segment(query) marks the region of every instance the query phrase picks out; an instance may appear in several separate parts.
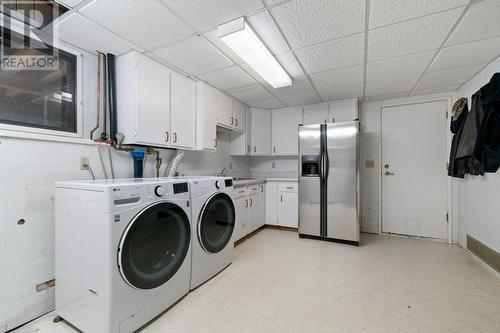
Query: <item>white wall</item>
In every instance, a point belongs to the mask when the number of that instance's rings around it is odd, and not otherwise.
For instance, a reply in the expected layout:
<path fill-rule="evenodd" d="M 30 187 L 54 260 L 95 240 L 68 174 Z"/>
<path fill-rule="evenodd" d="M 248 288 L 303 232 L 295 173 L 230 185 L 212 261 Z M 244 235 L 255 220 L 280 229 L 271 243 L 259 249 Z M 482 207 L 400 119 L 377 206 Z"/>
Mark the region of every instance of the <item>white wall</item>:
<path fill-rule="evenodd" d="M 477 176 L 468 176 L 465 180 L 454 179 L 455 203 L 455 216 L 458 221 L 458 239 L 461 246 L 466 247 L 466 235 L 468 234 L 500 253 L 500 206 L 499 202 L 500 194 L 500 171 L 495 174 L 487 174 L 483 177 Z M 496 72 L 500 72 L 500 58 L 498 58 L 464 85 L 457 92 L 457 98 L 464 97 L 469 98 L 469 108 L 470 106 L 470 97 L 485 84 L 489 81 L 492 75 Z"/>
<path fill-rule="evenodd" d="M 97 151 L 97 147 L 88 140 L 90 129 L 95 126 L 96 72 L 97 63 L 95 55 L 83 52 L 83 132 L 85 140 L 79 142 L 49 141 L 19 137 L 5 137 L 6 133 L 0 133 L 0 266 L 7 269 L 0 269 L 0 332 L 4 328 L 6 319 L 14 326 L 54 309 L 54 287 L 40 293 L 35 291 L 35 285 L 54 278 L 54 192 L 53 185 L 55 181 L 90 179 L 89 172 L 80 170 L 80 156 L 88 156 L 97 179 L 104 178 Z M 186 174 L 214 174 L 231 164 L 233 174 L 245 176 L 250 174 L 248 157 L 230 159 L 229 151 L 230 145 L 228 132 L 218 132 L 219 145 L 217 153 L 187 151 L 179 172 Z M 112 151 L 117 178 L 133 177 L 133 165 L 129 153 Z M 155 173 L 154 157 L 149 155 L 145 169 L 145 177 L 153 177 Z M 172 150 L 162 150 L 162 156 L 165 163 L 176 153 Z M 19 218 L 24 218 L 26 222 L 23 226 L 16 223 Z M 106 147 L 103 152 L 107 164 Z"/>
<path fill-rule="evenodd" d="M 251 172 L 253 176 L 258 177 L 265 176 L 269 177 L 284 178 L 298 178 L 298 158 L 289 156 L 283 157 L 276 156 L 274 157 L 251 157 Z"/>
<path fill-rule="evenodd" d="M 380 192 L 381 172 L 380 149 L 381 117 L 381 109 L 384 107 L 438 100 L 451 99 L 455 98 L 455 92 L 439 94 L 407 97 L 377 101 L 373 101 L 361 103 L 360 113 L 361 131 L 361 157 L 360 166 L 361 188 L 361 201 L 362 231 L 366 232 L 377 233 L 380 231 Z M 372 160 L 376 163 L 374 168 L 366 168 L 366 160 Z"/>

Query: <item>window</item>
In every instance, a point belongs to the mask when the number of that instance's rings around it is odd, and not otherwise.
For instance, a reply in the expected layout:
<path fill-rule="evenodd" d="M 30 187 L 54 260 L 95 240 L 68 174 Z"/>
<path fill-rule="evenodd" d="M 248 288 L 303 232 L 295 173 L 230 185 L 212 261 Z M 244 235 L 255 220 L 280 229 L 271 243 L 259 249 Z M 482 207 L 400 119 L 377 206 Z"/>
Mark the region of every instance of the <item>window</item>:
<path fill-rule="evenodd" d="M 76 55 L 67 52 L 44 44 L 37 39 L 26 37 L 22 34 L 2 27 L 0 75 L 0 123 L 46 129 L 73 133 L 77 132 L 77 100 L 76 91 L 77 59 Z M 35 59 L 54 59 L 52 66 L 45 66 Z"/>

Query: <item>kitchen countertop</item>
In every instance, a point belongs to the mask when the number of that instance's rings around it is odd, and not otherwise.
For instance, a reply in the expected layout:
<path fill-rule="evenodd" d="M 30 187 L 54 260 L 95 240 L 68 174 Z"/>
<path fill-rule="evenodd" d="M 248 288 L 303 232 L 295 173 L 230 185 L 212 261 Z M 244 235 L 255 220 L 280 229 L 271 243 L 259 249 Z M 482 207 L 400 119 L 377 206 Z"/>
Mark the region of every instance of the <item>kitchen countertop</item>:
<path fill-rule="evenodd" d="M 250 185 L 263 183 L 268 182 L 296 182 L 299 180 L 296 178 L 276 178 L 268 177 L 270 178 L 262 177 L 256 177 L 256 178 L 240 180 L 234 180 L 233 184 L 235 188 Z"/>

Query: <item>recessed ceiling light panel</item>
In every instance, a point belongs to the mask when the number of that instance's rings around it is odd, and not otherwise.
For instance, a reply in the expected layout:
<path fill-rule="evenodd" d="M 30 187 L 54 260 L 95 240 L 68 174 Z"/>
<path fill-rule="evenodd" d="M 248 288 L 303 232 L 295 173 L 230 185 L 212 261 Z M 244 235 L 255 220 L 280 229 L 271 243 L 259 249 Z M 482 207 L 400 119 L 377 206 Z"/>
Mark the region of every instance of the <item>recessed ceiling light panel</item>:
<path fill-rule="evenodd" d="M 274 88 L 278 88 L 292 85 L 292 80 L 290 77 L 243 17 L 237 19 L 221 25 L 218 28 L 218 37 L 239 56 L 266 81 Z"/>

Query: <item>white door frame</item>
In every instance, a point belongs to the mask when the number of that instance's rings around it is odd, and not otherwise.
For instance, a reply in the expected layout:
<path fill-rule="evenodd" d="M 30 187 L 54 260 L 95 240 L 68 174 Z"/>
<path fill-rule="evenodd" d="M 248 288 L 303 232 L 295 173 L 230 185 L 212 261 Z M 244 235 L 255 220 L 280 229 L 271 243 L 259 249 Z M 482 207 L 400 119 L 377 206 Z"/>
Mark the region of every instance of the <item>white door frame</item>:
<path fill-rule="evenodd" d="M 379 121 L 380 125 L 379 132 L 379 162 L 380 160 L 379 172 L 379 234 L 387 234 L 382 231 L 382 221 L 383 217 L 382 204 L 382 175 L 383 171 L 382 160 L 382 111 L 384 108 L 405 106 L 444 101 L 447 106 L 446 110 L 447 116 L 445 132 L 446 130 L 446 144 L 447 148 L 446 151 L 449 152 L 451 147 L 452 135 L 450 131 L 449 131 L 451 119 L 452 101 L 452 97 L 442 97 L 444 98 L 424 99 L 418 101 L 406 103 L 390 103 L 380 106 L 379 111 Z M 456 227 L 454 221 L 452 206 L 452 182 L 451 177 L 447 177 L 447 199 L 448 225 L 447 240 L 450 245 L 458 240 L 453 239 L 453 232 Z"/>

